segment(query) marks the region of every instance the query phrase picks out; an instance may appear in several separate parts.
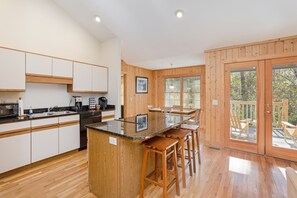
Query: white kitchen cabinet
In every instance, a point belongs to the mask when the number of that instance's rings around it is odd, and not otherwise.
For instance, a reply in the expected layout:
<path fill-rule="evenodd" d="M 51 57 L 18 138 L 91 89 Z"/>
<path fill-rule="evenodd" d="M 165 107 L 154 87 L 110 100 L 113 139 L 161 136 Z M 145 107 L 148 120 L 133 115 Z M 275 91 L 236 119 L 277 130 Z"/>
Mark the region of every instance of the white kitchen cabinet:
<path fill-rule="evenodd" d="M 53 77 L 59 77 L 72 78 L 73 76 L 73 62 L 71 61 L 60 59 L 53 58 Z"/>
<path fill-rule="evenodd" d="M 58 155 L 59 151 L 59 145 L 58 147 L 59 139 L 59 138 L 58 118 L 49 118 L 45 119 L 31 120 L 32 132 L 31 137 L 32 153 L 31 155 L 32 159 L 32 163 L 57 155 Z"/>
<path fill-rule="evenodd" d="M 0 91 L 24 91 L 25 89 L 25 53 L 12 50 L 11 50 L 0 48 Z"/>
<path fill-rule="evenodd" d="M 20 122 L 5 124 L 0 124 L 0 162 L 1 160 L 0 167 L 0 173 L 1 173 L 30 164 L 31 158 L 31 150 L 30 152 L 31 147 L 30 126 L 30 121 L 23 121 L 25 122 Z M 26 131 L 27 133 L 22 134 Z M 9 133 L 11 135 L 6 135 Z M 5 136 L 3 135 L 5 132 Z"/>
<path fill-rule="evenodd" d="M 103 67 L 92 66 L 92 91 L 97 92 L 107 92 L 108 88 L 108 73 L 107 68 Z"/>
<path fill-rule="evenodd" d="M 79 119 L 79 115 L 71 115 L 73 116 L 69 116 L 59 117 L 59 126 L 60 124 L 59 131 L 59 154 L 67 152 L 73 150 L 78 149 L 80 145 L 80 130 Z"/>
<path fill-rule="evenodd" d="M 73 70 L 74 68 L 73 77 L 73 88 L 72 88 L 75 93 L 75 91 L 80 92 L 87 92 L 92 90 L 92 66 L 90 65 L 74 62 L 73 66 L 74 64 Z"/>
<path fill-rule="evenodd" d="M 34 54 L 26 53 L 26 74 L 43 75 L 48 76 L 52 76 L 52 58 L 50 57 L 39 55 Z"/>

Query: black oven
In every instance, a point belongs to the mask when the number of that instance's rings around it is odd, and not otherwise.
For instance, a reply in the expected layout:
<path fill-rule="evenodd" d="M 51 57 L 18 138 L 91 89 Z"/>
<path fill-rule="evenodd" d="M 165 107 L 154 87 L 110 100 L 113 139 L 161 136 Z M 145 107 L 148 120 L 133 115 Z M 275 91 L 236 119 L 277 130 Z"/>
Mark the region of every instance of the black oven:
<path fill-rule="evenodd" d="M 6 118 L 17 117 L 18 115 L 18 103 L 3 103 L 1 104 L 0 105 L 0 118 Z"/>
<path fill-rule="evenodd" d="M 101 112 L 99 111 L 81 111 L 83 112 L 78 112 L 80 115 L 80 150 L 86 149 L 87 147 L 87 129 L 85 126 L 89 124 L 101 122 Z"/>

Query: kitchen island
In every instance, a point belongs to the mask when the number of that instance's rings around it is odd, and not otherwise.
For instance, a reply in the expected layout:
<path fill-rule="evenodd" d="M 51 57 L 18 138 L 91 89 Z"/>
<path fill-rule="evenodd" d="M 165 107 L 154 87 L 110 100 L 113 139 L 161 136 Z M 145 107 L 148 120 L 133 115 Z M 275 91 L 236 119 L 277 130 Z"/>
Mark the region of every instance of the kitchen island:
<path fill-rule="evenodd" d="M 183 122 L 191 118 L 192 117 L 187 115 L 167 114 L 154 112 L 125 119 L 87 125 L 88 131 L 88 137 L 89 183 L 90 191 L 99 198 L 118 197 L 129 198 L 138 196 L 140 185 L 140 179 L 143 156 L 143 147 L 142 142 L 155 136 L 160 135 L 170 129 L 178 126 Z M 154 156 L 151 155 L 149 160 L 147 173 L 151 173 L 154 169 Z"/>

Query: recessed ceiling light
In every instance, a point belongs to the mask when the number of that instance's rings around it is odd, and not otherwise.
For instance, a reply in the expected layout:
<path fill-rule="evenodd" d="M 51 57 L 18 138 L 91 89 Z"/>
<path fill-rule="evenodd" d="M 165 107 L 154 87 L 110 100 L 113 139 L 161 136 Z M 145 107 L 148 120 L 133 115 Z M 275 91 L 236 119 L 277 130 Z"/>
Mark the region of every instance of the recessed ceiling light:
<path fill-rule="evenodd" d="M 99 23 L 100 21 L 101 23 L 101 18 L 99 16 L 95 16 L 95 21 Z"/>
<path fill-rule="evenodd" d="M 175 13 L 177 18 L 182 18 L 183 16 L 183 11 L 181 10 L 177 10 Z"/>

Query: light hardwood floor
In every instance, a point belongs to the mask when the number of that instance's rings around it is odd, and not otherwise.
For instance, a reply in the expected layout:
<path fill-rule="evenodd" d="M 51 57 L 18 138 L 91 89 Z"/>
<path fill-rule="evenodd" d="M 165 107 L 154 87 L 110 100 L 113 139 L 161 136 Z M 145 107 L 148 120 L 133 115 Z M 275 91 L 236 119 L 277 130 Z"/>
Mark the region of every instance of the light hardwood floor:
<path fill-rule="evenodd" d="M 280 160 L 232 150 L 227 149 L 219 150 L 210 149 L 202 145 L 202 165 L 198 166 L 198 170 L 194 176 L 187 179 L 187 189 L 181 188 L 181 198 L 202 197 L 262 197 L 286 197 L 286 190 L 285 167 L 290 166 L 297 170 L 297 163 Z M 0 198 L 6 198 L 29 197 L 78 197 L 91 198 L 95 197 L 88 191 L 87 174 L 87 155 L 86 151 L 72 153 L 51 161 L 25 169 L 11 175 L 6 176 L 0 175 Z M 145 197 L 160 197 L 162 192 L 158 187 L 151 185 L 145 191 Z M 169 193 L 170 197 L 174 197 L 174 189 Z"/>

